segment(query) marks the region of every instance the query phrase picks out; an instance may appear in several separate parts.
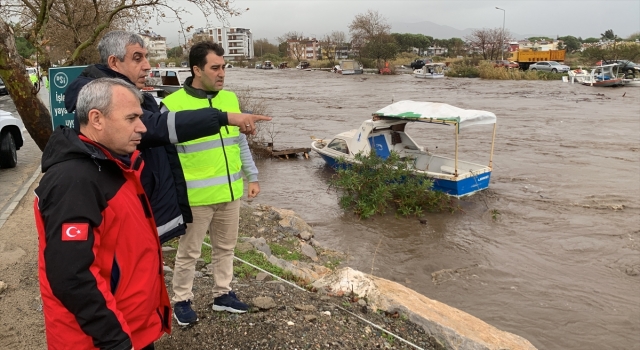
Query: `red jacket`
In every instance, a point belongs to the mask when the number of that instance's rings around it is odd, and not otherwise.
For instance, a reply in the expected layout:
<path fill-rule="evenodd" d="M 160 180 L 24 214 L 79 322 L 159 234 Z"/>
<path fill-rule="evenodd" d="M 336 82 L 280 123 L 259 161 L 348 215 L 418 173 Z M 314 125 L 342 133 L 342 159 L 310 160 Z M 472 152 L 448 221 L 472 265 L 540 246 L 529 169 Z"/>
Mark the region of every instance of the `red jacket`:
<path fill-rule="evenodd" d="M 52 135 L 43 153 L 42 168 L 44 175 L 35 191 L 34 211 L 39 238 L 39 276 L 44 312 L 47 341 L 49 349 L 130 349 L 133 345 L 137 350 L 148 345 L 161 337 L 164 332 L 170 332 L 171 308 L 164 281 L 161 247 L 147 198 L 139 179 L 143 164 L 137 150 L 131 157 L 114 157 L 108 150 L 65 127 L 59 127 Z"/>

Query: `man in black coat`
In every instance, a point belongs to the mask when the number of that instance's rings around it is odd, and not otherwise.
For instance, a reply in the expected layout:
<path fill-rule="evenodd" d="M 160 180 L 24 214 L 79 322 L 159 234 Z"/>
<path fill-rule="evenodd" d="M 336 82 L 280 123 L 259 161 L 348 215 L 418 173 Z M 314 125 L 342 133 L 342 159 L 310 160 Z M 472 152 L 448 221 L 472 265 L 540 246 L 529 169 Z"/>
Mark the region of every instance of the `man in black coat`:
<path fill-rule="evenodd" d="M 185 224 L 193 221 L 187 197 L 187 187 L 174 144 L 184 142 L 219 133 L 220 126 L 231 125 L 239 127 L 241 132 L 247 134 L 256 134 L 255 122 L 272 119 L 270 117 L 248 114 L 228 113 L 210 108 L 191 111 L 161 113 L 155 98 L 149 94 L 144 94 L 144 101 L 141 105 L 143 112 L 141 119 L 147 130 L 138 147 L 145 162 L 141 177 L 141 182 L 150 201 L 160 240 L 164 242 L 185 233 Z M 146 76 L 151 68 L 148 59 L 144 41 L 137 34 L 123 31 L 111 31 L 104 36 L 98 46 L 102 63 L 87 67 L 76 80 L 72 82 L 65 92 L 65 106 L 69 112 L 75 111 L 78 93 L 82 87 L 94 79 L 106 77 L 119 78 L 139 88 L 144 88 Z M 79 123 L 74 117 L 74 129 L 79 132 Z"/>

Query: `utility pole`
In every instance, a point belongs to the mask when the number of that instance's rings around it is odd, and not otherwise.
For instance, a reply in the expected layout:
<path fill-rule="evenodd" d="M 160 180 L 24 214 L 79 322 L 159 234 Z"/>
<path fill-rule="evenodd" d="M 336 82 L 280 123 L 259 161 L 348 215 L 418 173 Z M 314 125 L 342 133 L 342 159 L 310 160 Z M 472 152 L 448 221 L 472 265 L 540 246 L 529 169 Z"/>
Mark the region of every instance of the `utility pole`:
<path fill-rule="evenodd" d="M 501 38 L 501 44 L 500 42 L 501 50 L 501 59 L 504 60 L 504 33 L 505 24 L 506 10 L 498 7 L 494 7 L 497 9 L 503 11 L 503 22 Z"/>

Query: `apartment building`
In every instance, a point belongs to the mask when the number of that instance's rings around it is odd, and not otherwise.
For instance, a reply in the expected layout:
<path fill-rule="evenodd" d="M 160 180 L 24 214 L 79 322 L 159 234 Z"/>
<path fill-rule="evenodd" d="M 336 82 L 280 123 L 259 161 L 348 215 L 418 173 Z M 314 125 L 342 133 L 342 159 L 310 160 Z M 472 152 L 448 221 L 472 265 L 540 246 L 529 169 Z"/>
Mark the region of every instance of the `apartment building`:
<path fill-rule="evenodd" d="M 149 59 L 156 60 L 160 60 L 167 59 L 167 52 L 166 37 L 161 36 L 153 31 L 147 30 L 142 33 L 139 33 L 146 45 L 149 55 Z"/>
<path fill-rule="evenodd" d="M 197 29 L 193 36 L 191 43 L 203 40 L 211 40 L 219 44 L 224 48 L 225 52 L 224 59 L 229 60 L 251 59 L 255 56 L 254 52 L 253 39 L 251 30 L 246 28 L 234 27 L 212 27 L 210 28 L 201 28 Z"/>
<path fill-rule="evenodd" d="M 319 41 L 315 38 L 308 37 L 308 38 L 291 39 L 287 40 L 287 52 L 288 56 L 294 59 L 301 60 L 313 60 L 322 59 L 321 55 Z"/>

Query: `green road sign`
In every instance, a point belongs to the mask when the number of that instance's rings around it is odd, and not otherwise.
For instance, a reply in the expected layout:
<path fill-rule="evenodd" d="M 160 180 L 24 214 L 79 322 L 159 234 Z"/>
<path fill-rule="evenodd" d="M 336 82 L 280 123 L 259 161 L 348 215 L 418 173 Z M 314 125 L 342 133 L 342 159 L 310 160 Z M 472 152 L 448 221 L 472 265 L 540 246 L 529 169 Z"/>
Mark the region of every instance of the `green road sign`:
<path fill-rule="evenodd" d="M 74 113 L 68 113 L 64 105 L 65 91 L 72 81 L 76 79 L 87 66 L 73 66 L 71 67 L 58 67 L 49 69 L 50 93 L 50 110 L 52 117 L 52 122 L 54 130 L 58 125 L 64 125 L 68 127 L 74 127 Z"/>

